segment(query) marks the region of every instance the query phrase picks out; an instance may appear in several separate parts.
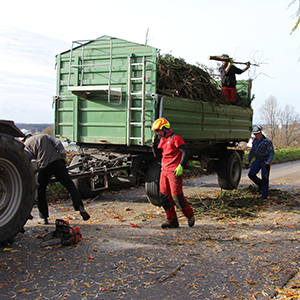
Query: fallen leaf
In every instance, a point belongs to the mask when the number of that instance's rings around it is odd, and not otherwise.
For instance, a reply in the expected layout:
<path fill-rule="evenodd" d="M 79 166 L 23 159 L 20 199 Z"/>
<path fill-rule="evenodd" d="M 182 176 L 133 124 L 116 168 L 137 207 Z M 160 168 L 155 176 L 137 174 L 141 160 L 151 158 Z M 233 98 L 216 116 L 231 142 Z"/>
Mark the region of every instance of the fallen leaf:
<path fill-rule="evenodd" d="M 129 223 L 132 227 L 141 228 L 141 226 L 137 225 L 138 224 Z"/>

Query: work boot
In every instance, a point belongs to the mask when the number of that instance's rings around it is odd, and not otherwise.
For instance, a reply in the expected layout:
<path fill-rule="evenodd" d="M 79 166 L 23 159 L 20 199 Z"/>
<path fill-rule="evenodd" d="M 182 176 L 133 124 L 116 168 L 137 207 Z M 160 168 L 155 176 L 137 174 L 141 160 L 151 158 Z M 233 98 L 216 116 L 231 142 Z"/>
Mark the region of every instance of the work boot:
<path fill-rule="evenodd" d="M 191 227 L 193 227 L 195 223 L 195 219 L 193 215 L 191 218 L 188 218 L 188 225 Z"/>
<path fill-rule="evenodd" d="M 85 222 L 86 221 L 89 219 L 90 219 L 90 215 L 88 213 L 84 208 L 83 206 L 80 206 L 79 209 L 80 214 Z"/>
<path fill-rule="evenodd" d="M 173 219 L 172 222 L 167 221 L 160 226 L 164 229 L 165 228 L 178 228 L 179 226 L 179 224 L 177 218 L 175 219 Z"/>

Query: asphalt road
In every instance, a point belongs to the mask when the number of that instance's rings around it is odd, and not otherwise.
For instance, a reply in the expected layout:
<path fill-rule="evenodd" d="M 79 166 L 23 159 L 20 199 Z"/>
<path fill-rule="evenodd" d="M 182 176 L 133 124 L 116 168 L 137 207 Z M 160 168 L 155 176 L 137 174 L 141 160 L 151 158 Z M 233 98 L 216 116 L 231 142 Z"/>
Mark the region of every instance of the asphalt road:
<path fill-rule="evenodd" d="M 27 222 L 25 234 L 19 234 L 12 245 L 0 249 L 0 299 L 173 299 L 282 299 L 277 296 L 280 290 L 292 282 L 294 287 L 298 284 L 300 225 L 300 208 L 298 208 L 300 181 L 300 161 L 272 166 L 270 188 L 288 191 L 286 202 L 295 204 L 292 211 L 287 205 L 276 204 L 266 207 L 256 218 L 240 219 L 218 219 L 210 217 L 197 217 L 194 228 L 188 227 L 186 219 L 179 214 L 180 228 L 163 230 L 159 227 L 165 218 L 163 210 L 153 206 L 149 203 L 142 188 L 112 193 L 103 193 L 99 198 L 87 200 L 86 207 L 93 217 L 85 223 L 73 210 L 69 201 L 50 205 L 50 225 L 41 225 L 36 206 L 32 212 L 34 219 Z M 69 219 L 71 226 L 79 226 L 84 239 L 75 246 L 56 246 L 41 248 L 40 243 L 45 234 L 55 229 L 54 223 L 57 218 Z M 184 190 L 187 197 L 210 195 L 220 190 L 215 174 L 185 181 Z M 244 170 L 240 188 L 247 187 L 250 183 Z"/>

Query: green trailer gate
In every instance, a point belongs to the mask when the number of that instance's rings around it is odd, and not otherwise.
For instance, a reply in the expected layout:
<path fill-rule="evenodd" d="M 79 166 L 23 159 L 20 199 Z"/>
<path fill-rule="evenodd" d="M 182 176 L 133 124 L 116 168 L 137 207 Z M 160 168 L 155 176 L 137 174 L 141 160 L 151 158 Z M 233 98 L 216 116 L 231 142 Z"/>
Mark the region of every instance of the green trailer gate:
<path fill-rule="evenodd" d="M 151 47 L 136 44 L 110 37 L 103 37 L 92 41 L 79 41 L 73 42 L 72 47 L 69 51 L 59 54 L 56 59 L 57 67 L 57 95 L 55 99 L 55 133 L 72 141 L 83 143 L 105 143 L 127 145 L 144 145 L 146 140 L 150 139 L 151 134 L 149 128 L 156 114 L 156 103 L 153 97 L 156 91 L 156 63 L 157 49 Z"/>

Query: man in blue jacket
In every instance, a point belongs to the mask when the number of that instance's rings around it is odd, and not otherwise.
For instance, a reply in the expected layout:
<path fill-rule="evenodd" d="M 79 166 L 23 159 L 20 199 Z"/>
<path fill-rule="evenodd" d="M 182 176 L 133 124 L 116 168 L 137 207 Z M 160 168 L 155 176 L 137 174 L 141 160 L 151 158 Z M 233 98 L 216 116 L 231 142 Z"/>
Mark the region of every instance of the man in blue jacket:
<path fill-rule="evenodd" d="M 258 125 L 253 125 L 253 134 L 255 135 L 255 139 L 253 140 L 252 147 L 247 160 L 246 167 L 249 167 L 251 160 L 255 155 L 255 160 L 252 165 L 249 172 L 248 176 L 258 187 L 259 191 L 261 191 L 261 198 L 266 199 L 268 195 L 269 178 L 270 170 L 270 165 L 273 159 L 275 153 L 273 146 L 272 141 L 264 136 L 262 132 L 262 126 Z M 262 177 L 261 179 L 256 175 L 261 170 Z"/>

